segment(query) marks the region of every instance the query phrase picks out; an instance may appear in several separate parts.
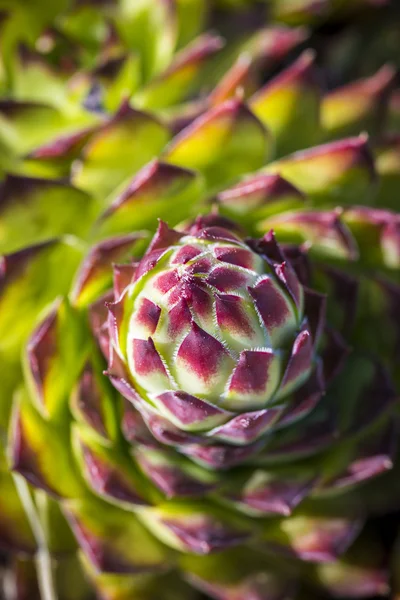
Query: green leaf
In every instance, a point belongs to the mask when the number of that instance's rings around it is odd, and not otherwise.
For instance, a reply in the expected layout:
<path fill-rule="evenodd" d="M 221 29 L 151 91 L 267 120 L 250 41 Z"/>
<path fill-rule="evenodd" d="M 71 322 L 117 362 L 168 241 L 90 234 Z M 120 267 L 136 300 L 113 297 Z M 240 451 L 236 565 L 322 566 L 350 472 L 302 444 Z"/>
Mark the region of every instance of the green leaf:
<path fill-rule="evenodd" d="M 320 87 L 314 63 L 314 52 L 307 51 L 291 66 L 273 79 L 262 88 L 250 99 L 249 104 L 255 114 L 276 137 L 276 152 L 279 157 L 299 149 L 311 146 L 318 142 L 321 136 L 319 119 L 320 99 Z"/>
<path fill-rule="evenodd" d="M 116 20 L 117 29 L 123 40 L 130 50 L 138 53 L 141 58 L 143 82 L 147 81 L 163 70 L 170 63 L 176 44 L 177 33 L 176 28 L 176 15 L 173 5 L 162 0 L 119 0 L 119 8 Z"/>
<path fill-rule="evenodd" d="M 93 495 L 83 499 L 70 500 L 64 504 L 64 510 L 76 537 L 82 544 L 86 557 L 98 572 L 119 573 L 146 573 L 157 572 L 166 568 L 170 562 L 171 552 L 150 534 L 139 521 L 135 514 L 110 504 Z"/>
<path fill-rule="evenodd" d="M 67 183 L 56 181 L 9 175 L 3 184 L 0 195 L 0 252 L 13 252 L 22 247 L 41 242 L 51 237 L 66 234 L 73 234 L 83 238 L 87 233 L 94 215 L 94 201 L 88 194 L 71 186 Z"/>
<path fill-rule="evenodd" d="M 82 249 L 72 237 L 64 240 L 47 242 L 4 256 L 2 260 L 2 270 L 0 275 L 0 348 L 4 351 L 15 351 L 26 338 L 37 321 L 42 310 L 59 295 L 63 295 L 68 292 L 73 275 L 82 256 Z"/>
<path fill-rule="evenodd" d="M 134 104 L 140 108 L 151 109 L 164 109 L 183 101 L 198 87 L 205 84 L 201 77 L 204 64 L 222 47 L 222 39 L 216 36 L 204 34 L 178 53 L 167 69 L 136 94 L 132 97 Z"/>
<path fill-rule="evenodd" d="M 7 145 L 13 153 L 20 156 L 28 152 L 54 135 L 58 131 L 62 129 L 64 122 L 61 113 L 54 107 L 42 103 L 11 100 L 0 102 L 0 139 L 2 143 Z"/>
<path fill-rule="evenodd" d="M 374 151 L 376 168 L 379 176 L 379 184 L 376 201 L 376 206 L 385 208 L 389 208 L 394 211 L 398 211 L 399 206 L 398 199 L 398 191 L 400 188 L 400 135 L 394 135 L 383 140 L 375 147 Z"/>
<path fill-rule="evenodd" d="M 76 165 L 72 179 L 75 185 L 103 199 L 127 178 L 132 175 L 147 162 L 159 154 L 169 139 L 170 133 L 167 127 L 148 114 L 133 110 L 127 103 L 122 105 L 118 112 L 93 135 L 88 143 L 84 148 L 82 160 Z"/>
<path fill-rule="evenodd" d="M 382 117 L 388 98 L 389 93 L 393 85 L 396 71 L 390 66 L 384 66 L 371 77 L 356 81 L 332 91 L 325 96 L 321 105 L 321 119 L 326 139 L 332 139 L 352 135 L 356 135 L 361 131 L 366 131 L 371 134 L 380 133 Z"/>
<path fill-rule="evenodd" d="M 201 32 L 204 28 L 208 11 L 208 4 L 207 0 L 176 0 L 177 19 L 178 27 L 178 34 L 177 47 L 180 48 L 185 46 Z"/>
<path fill-rule="evenodd" d="M 270 136 L 261 123 L 243 103 L 237 100 L 229 100 L 201 116 L 174 138 L 163 156 L 166 161 L 186 168 L 198 170 L 204 174 L 208 184 L 212 188 L 218 188 L 238 178 L 245 173 L 258 169 L 268 160 L 272 144 Z"/>
<path fill-rule="evenodd" d="M 349 138 L 297 152 L 272 163 L 265 168 L 265 172 L 278 173 L 303 192 L 308 195 L 315 206 L 338 205 L 344 206 L 359 203 L 361 197 L 364 204 L 369 204 L 374 188 L 375 173 L 373 159 L 368 144 L 368 139 L 364 134 L 356 138 Z"/>
<path fill-rule="evenodd" d="M 68 404 L 70 392 L 76 381 L 86 359 L 88 349 L 89 333 L 85 326 L 84 317 L 71 307 L 67 301 L 57 301 L 55 305 L 45 318 L 40 322 L 27 343 L 25 361 L 25 375 L 29 385 L 32 399 L 36 402 L 36 406 L 46 415 L 53 417 L 65 414 L 65 409 Z"/>
<path fill-rule="evenodd" d="M 101 71 L 97 69 L 97 74 L 104 88 L 104 94 L 103 103 L 106 110 L 112 112 L 116 111 L 123 102 L 132 97 L 139 86 L 140 78 L 140 60 L 138 55 L 134 54 L 129 54 L 122 57 L 119 62 L 116 60 L 112 62 L 117 62 L 118 66 L 116 74 L 110 79 L 101 77 Z"/>
<path fill-rule="evenodd" d="M 11 432 L 9 437 L 11 468 L 22 475 L 34 485 L 60 497 L 71 498 L 78 497 L 85 493 L 86 488 L 77 469 L 72 456 L 70 445 L 70 430 L 68 421 L 65 417 L 59 424 L 49 421 L 40 414 L 33 404 L 26 390 L 21 390 L 16 399 L 15 412 L 13 416 Z"/>
<path fill-rule="evenodd" d="M 161 589 L 163 596 L 163 600 L 196 600 L 198 596 L 197 592 L 188 584 L 183 581 L 179 573 L 172 572 L 164 575 L 162 575 L 118 574 L 99 572 L 83 555 L 81 559 L 84 565 L 86 574 L 97 590 L 101 591 L 105 598 L 112 600 L 153 600 L 159 597 Z"/>
<path fill-rule="evenodd" d="M 96 494 L 108 502 L 129 510 L 134 510 L 139 507 L 148 505 L 150 498 L 159 500 L 161 496 L 155 495 L 152 487 L 143 476 L 131 458 L 124 453 L 117 443 L 113 443 L 102 440 L 87 427 L 82 426 L 74 426 L 72 443 L 77 461 L 89 488 Z"/>
<path fill-rule="evenodd" d="M 82 264 L 76 275 L 70 296 L 74 305 L 80 307 L 86 306 L 93 302 L 112 287 L 113 275 L 113 267 L 115 263 L 124 263 L 141 254 L 146 243 L 146 236 L 139 232 L 128 235 L 107 239 L 92 247 Z"/>
<path fill-rule="evenodd" d="M 130 232 L 145 229 L 155 230 L 158 219 L 167 220 L 172 226 L 185 219 L 198 213 L 199 209 L 199 200 L 204 194 L 204 181 L 200 173 L 157 161 L 152 161 L 141 170 L 132 180 L 126 188 L 115 196 L 106 210 L 99 218 L 94 228 L 96 237 Z"/>

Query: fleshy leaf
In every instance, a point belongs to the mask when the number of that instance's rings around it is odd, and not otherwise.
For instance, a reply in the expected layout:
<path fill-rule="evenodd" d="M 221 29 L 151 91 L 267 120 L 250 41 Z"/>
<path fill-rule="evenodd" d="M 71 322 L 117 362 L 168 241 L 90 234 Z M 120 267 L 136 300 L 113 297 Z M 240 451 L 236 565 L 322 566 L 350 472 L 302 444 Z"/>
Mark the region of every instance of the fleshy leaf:
<path fill-rule="evenodd" d="M 234 179 L 247 172 L 261 167 L 268 158 L 271 148 L 271 143 L 269 135 L 261 123 L 243 103 L 237 100 L 229 100 L 201 116 L 174 138 L 164 154 L 164 160 L 187 168 L 198 169 L 205 175 L 207 182 L 210 186 L 220 186 Z"/>
<path fill-rule="evenodd" d="M 96 439 L 90 430 L 84 427 L 75 427 L 73 434 L 73 444 L 79 465 L 88 484 L 93 491 L 107 501 L 121 506 L 129 510 L 133 507 L 148 505 L 147 497 L 149 489 L 146 490 L 145 482 L 137 468 L 124 454 L 117 446 Z"/>
<path fill-rule="evenodd" d="M 114 198 L 109 206 L 100 217 L 95 227 L 98 235 L 107 235 L 119 233 L 125 233 L 143 228 L 154 229 L 158 219 L 165 218 L 171 225 L 175 224 L 194 213 L 198 204 L 198 200 L 203 190 L 203 181 L 199 174 L 192 171 L 157 161 L 152 161 L 141 170 L 131 181 L 127 187 Z"/>
<path fill-rule="evenodd" d="M 62 117 L 59 111 L 55 108 L 43 103 L 12 100 L 2 100 L 0 103 L 0 138 L 2 145 L 8 146 L 8 151 L 13 153 L 17 156 L 27 153 L 37 146 L 42 144 L 54 136 L 54 131 L 62 128 Z"/>
<path fill-rule="evenodd" d="M 137 233 L 134 234 L 108 239 L 92 247 L 82 264 L 76 276 L 71 295 L 71 299 L 73 304 L 78 307 L 86 306 L 94 301 L 111 286 L 113 275 L 112 267 L 114 263 L 118 263 L 130 259 L 139 249 L 145 234 Z"/>
<path fill-rule="evenodd" d="M 129 512 L 98 499 L 94 495 L 85 499 L 73 500 L 65 503 L 64 509 L 72 529 L 85 555 L 98 572 L 126 574 L 142 574 L 163 571 L 168 564 L 170 555 L 168 549 L 153 537 L 138 520 L 134 513 Z M 136 550 L 140 547 L 140 553 Z"/>
<path fill-rule="evenodd" d="M 355 138 L 349 138 L 297 152 L 267 166 L 265 171 L 279 174 L 311 198 L 314 205 L 319 206 L 333 203 L 335 206 L 339 197 L 341 205 L 344 206 L 359 202 L 360 197 L 367 205 L 375 177 L 373 160 L 365 134 Z"/>
<path fill-rule="evenodd" d="M 84 236 L 88 231 L 93 215 L 94 204 L 90 196 L 66 183 L 55 181 L 25 177 L 13 175 L 8 175 L 0 187 L 0 215 L 1 223 L 0 252 L 12 252 L 24 246 L 44 241 L 50 237 L 66 234 L 74 234 L 78 236 Z"/>
<path fill-rule="evenodd" d="M 249 104 L 254 113 L 274 135 L 276 140 L 276 152 L 278 156 L 285 155 L 296 150 L 300 147 L 306 147 L 311 146 L 317 142 L 320 136 L 319 117 L 320 95 L 320 87 L 313 62 L 315 56 L 309 51 L 300 56 L 296 62 L 269 82 L 250 99 Z"/>
<path fill-rule="evenodd" d="M 329 563 L 316 565 L 312 572 L 312 580 L 326 593 L 335 597 L 357 598 L 362 597 L 383 597 L 390 593 L 390 584 L 389 570 L 385 564 L 384 549 L 379 539 L 367 534 L 360 537 L 350 549 L 340 560 Z"/>
<path fill-rule="evenodd" d="M 46 415 L 57 415 L 65 408 L 70 391 L 84 363 L 88 347 L 88 334 L 81 316 L 64 301 L 56 304 L 45 318 L 37 327 L 28 340 L 26 351 L 26 374 L 32 390 L 32 396 L 36 399 L 38 408 Z"/>
<path fill-rule="evenodd" d="M 375 161 L 377 172 L 379 176 L 379 184 L 376 201 L 376 206 L 391 209 L 395 211 L 398 210 L 397 193 L 400 183 L 400 134 L 387 137 L 382 140 L 375 146 L 374 151 Z"/>
<path fill-rule="evenodd" d="M 153 508 L 143 509 L 140 516 L 143 521 L 150 530 L 165 543 L 179 550 L 201 555 L 216 551 L 220 551 L 245 542 L 251 535 L 248 522 L 235 514 L 210 505 L 205 502 L 201 504 L 189 501 L 184 502 L 172 501 Z"/>
<path fill-rule="evenodd" d="M 141 55 L 142 80 L 146 81 L 164 69 L 169 63 L 172 57 L 176 43 L 176 14 L 174 4 L 166 3 L 161 0 L 123 0 L 117 15 L 116 24 L 119 34 L 130 50 Z"/>
<path fill-rule="evenodd" d="M 133 103 L 140 108 L 154 110 L 164 109 L 183 101 L 193 90 L 200 82 L 199 77 L 204 63 L 223 46 L 223 41 L 220 37 L 209 34 L 205 34 L 198 38 L 180 52 L 174 59 L 165 71 L 161 73 L 145 87 L 133 96 Z"/>
<path fill-rule="evenodd" d="M 211 472 L 194 465 L 191 461 L 164 450 L 153 449 L 146 447 L 143 448 L 139 447 L 135 449 L 135 457 L 145 475 L 164 493 L 167 498 L 182 497 L 195 497 L 202 496 L 217 486 L 217 479 Z"/>
<path fill-rule="evenodd" d="M 132 175 L 162 150 L 169 138 L 169 132 L 167 128 L 150 115 L 132 109 L 128 103 L 124 103 L 116 114 L 107 121 L 90 140 L 83 150 L 82 160 L 75 166 L 73 174 L 73 183 L 77 186 L 103 199 L 128 177 Z"/>
<path fill-rule="evenodd" d="M 233 218 L 239 219 L 260 233 L 259 223 L 269 216 L 289 210 L 303 207 L 305 200 L 304 195 L 291 184 L 277 174 L 262 174 L 245 178 L 238 184 L 219 193 L 216 199 L 220 213 Z"/>
<path fill-rule="evenodd" d="M 302 559 L 301 560 L 322 563 L 334 561 L 336 557 L 341 555 L 350 545 L 358 534 L 362 525 L 362 519 L 352 521 L 342 518 L 317 517 L 297 514 L 288 518 L 281 520 L 279 524 L 266 525 L 263 537 L 267 548 Z"/>
<path fill-rule="evenodd" d="M 100 572 L 87 558 L 82 557 L 85 569 L 85 573 L 95 588 L 101 591 L 105 599 L 110 600 L 153 600 L 159 596 L 161 590 L 163 590 L 163 600 L 196 600 L 196 592 L 186 583 L 182 579 L 179 574 L 174 572 L 166 574 L 147 576 L 143 576 L 139 574 L 130 575 L 126 573 L 119 574 L 107 572 Z"/>
<path fill-rule="evenodd" d="M 0 346 L 5 347 L 14 346 L 22 341 L 30 332 L 41 310 L 59 295 L 67 293 L 69 288 L 72 276 L 81 257 L 81 249 L 72 237 L 64 241 L 58 241 L 54 240 L 26 248 L 15 253 L 4 256 L 0 265 Z"/>
<path fill-rule="evenodd" d="M 44 418 L 33 405 L 25 391 L 20 391 L 12 422 L 12 428 L 10 436 L 10 453 L 12 470 L 22 475 L 33 485 L 59 497 L 76 497 L 82 493 L 83 483 L 73 461 L 69 441 L 69 427 L 64 423 L 57 426 Z M 53 457 L 57 455 L 57 462 Z"/>
<path fill-rule="evenodd" d="M 296 587 L 293 571 L 288 565 L 284 573 L 277 569 L 275 564 L 271 564 L 265 555 L 251 548 L 245 547 L 203 556 L 183 555 L 181 562 L 190 582 L 202 592 L 217 600 L 229 600 L 233 598 L 237 600 L 291 600 L 295 597 Z"/>
<path fill-rule="evenodd" d="M 74 417 L 78 422 L 86 424 L 92 431 L 97 433 L 102 439 L 109 440 L 115 439 L 117 435 L 117 426 L 115 408 L 115 400 L 113 391 L 104 377 L 98 364 L 99 361 L 97 356 L 93 356 L 86 363 L 77 383 L 70 400 L 70 406 Z"/>
<path fill-rule="evenodd" d="M 261 226 L 266 231 L 272 228 L 275 232 L 280 242 L 296 244 L 303 244 L 309 250 L 325 257 L 332 257 L 340 259 L 354 260 L 358 258 L 358 246 L 349 229 L 338 211 L 318 211 L 290 212 L 272 217 L 263 222 Z"/>
<path fill-rule="evenodd" d="M 181 429 L 189 431 L 205 430 L 224 422 L 231 417 L 229 413 L 205 401 L 190 395 L 184 392 L 169 391 L 154 397 L 153 401 L 161 413 L 169 419 L 174 424 Z"/>
<path fill-rule="evenodd" d="M 280 469 L 275 472 L 266 470 L 254 470 L 250 476 L 242 483 L 237 481 L 233 478 L 226 490 L 223 490 L 223 494 L 229 501 L 233 502 L 235 507 L 246 514 L 257 517 L 279 515 L 286 517 L 290 516 L 295 508 L 310 494 L 315 482 L 315 474 L 311 470 L 298 467 L 298 469 Z"/>
<path fill-rule="evenodd" d="M 385 66 L 372 76 L 352 83 L 334 90 L 323 97 L 321 108 L 321 118 L 326 137 L 333 138 L 355 135 L 360 131 L 365 130 L 373 134 L 381 128 L 384 114 L 390 90 L 394 82 L 395 73 L 393 67 Z"/>

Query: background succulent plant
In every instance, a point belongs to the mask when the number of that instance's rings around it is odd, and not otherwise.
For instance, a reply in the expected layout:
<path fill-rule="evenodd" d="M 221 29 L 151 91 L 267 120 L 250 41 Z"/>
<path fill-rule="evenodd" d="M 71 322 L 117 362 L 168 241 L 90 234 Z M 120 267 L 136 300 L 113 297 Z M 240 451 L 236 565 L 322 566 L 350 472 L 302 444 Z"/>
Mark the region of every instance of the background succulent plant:
<path fill-rule="evenodd" d="M 217 598 L 221 600 L 393 596 L 400 593 L 395 536 L 399 498 L 397 443 L 400 230 L 398 208 L 400 154 L 395 34 L 399 23 L 395 4 L 370 2 L 208 2 L 200 0 L 51 3 L 41 0 L 34 3 L 1 1 L 0 199 L 0 356 L 3 364 L 0 391 L 0 545 L 4 552 L 1 580 L 5 599 L 78 600 L 98 596 L 109 600 Z"/>

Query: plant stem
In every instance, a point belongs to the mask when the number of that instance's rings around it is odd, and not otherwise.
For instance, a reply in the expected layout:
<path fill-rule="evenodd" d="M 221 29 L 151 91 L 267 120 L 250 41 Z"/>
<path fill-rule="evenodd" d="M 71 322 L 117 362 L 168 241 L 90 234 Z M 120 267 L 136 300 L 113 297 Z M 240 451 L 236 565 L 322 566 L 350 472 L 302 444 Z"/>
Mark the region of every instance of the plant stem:
<path fill-rule="evenodd" d="M 36 557 L 36 565 L 39 587 L 42 600 L 58 600 L 53 574 L 53 570 L 51 557 L 48 548 L 45 534 L 33 499 L 27 481 L 17 474 L 14 474 L 15 483 L 22 503 L 38 546 L 38 551 Z"/>

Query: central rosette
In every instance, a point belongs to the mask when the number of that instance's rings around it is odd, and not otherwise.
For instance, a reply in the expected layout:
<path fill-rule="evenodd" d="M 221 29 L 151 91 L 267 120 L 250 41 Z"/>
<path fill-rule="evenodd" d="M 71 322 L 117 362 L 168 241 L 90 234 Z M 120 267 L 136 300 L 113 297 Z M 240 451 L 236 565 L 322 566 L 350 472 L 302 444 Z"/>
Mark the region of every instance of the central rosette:
<path fill-rule="evenodd" d="M 183 234 L 170 230 L 162 225 L 144 257 L 132 271 L 132 277 L 117 303 L 111 307 L 117 335 L 113 335 L 114 347 L 134 394 L 130 399 L 145 417 L 148 424 L 159 416 L 179 430 L 212 435 L 212 428 L 222 429 L 240 414 L 246 413 L 251 418 L 266 412 L 271 408 L 284 407 L 293 391 L 303 384 L 312 370 L 314 346 L 307 319 L 304 315 L 304 291 L 294 271 L 271 235 L 249 246 L 231 231 L 217 227 L 207 227 L 193 234 Z M 241 444 L 251 442 L 246 436 L 239 439 L 227 439 L 231 443 Z"/>

